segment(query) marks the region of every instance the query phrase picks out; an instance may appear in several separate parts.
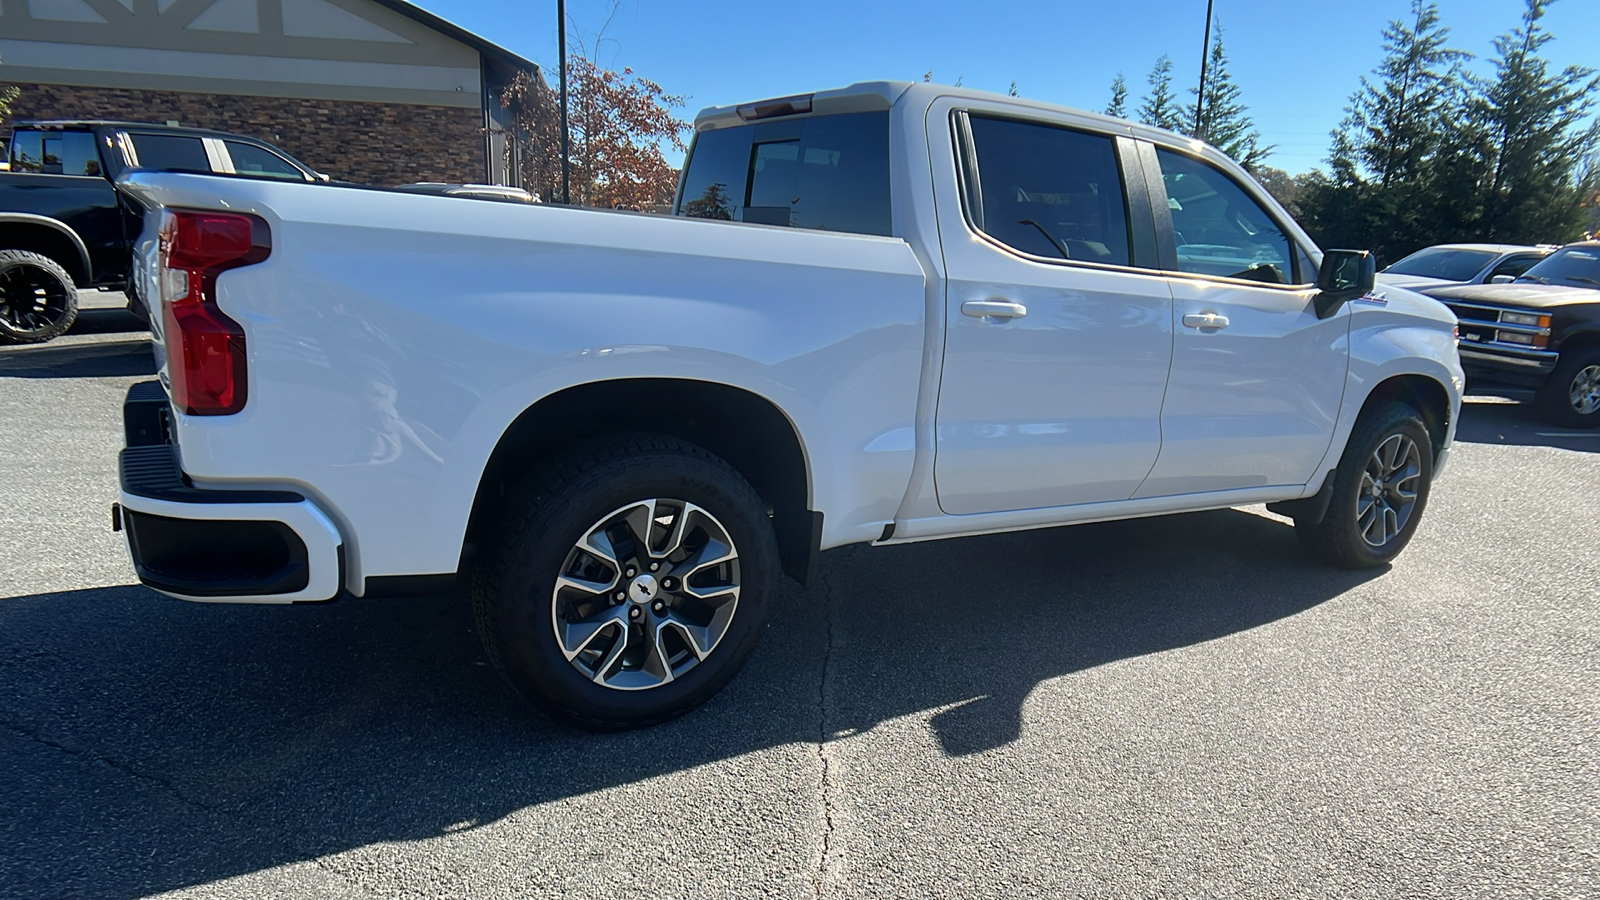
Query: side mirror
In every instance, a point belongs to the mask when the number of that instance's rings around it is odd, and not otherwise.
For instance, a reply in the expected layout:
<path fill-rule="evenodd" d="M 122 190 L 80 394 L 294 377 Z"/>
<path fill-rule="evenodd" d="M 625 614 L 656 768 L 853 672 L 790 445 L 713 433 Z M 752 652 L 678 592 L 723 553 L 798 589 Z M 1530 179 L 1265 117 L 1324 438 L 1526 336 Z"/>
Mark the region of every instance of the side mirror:
<path fill-rule="evenodd" d="M 1319 319 L 1330 318 L 1346 302 L 1366 294 L 1374 289 L 1376 270 L 1375 258 L 1369 251 L 1345 250 L 1331 250 L 1324 253 L 1316 284 L 1318 292 L 1313 301 Z"/>
<path fill-rule="evenodd" d="M 327 174 L 319 172 L 314 172 L 316 179 L 320 182 L 327 183 L 331 181 L 331 177 Z"/>
<path fill-rule="evenodd" d="M 1509 284 L 1515 282 L 1515 276 L 1507 274 L 1499 274 L 1491 277 L 1488 283 L 1493 284 Z"/>

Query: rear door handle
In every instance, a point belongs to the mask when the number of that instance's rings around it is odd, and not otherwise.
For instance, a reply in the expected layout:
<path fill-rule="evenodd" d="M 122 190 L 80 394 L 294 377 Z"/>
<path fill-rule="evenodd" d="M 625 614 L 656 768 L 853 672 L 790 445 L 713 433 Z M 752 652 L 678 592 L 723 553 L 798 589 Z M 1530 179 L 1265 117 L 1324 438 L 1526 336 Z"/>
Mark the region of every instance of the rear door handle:
<path fill-rule="evenodd" d="M 1185 314 L 1182 319 L 1183 326 L 1204 330 L 1209 329 L 1220 329 L 1228 327 L 1230 320 L 1225 316 L 1212 312 L 1207 312 L 1196 314 Z"/>
<path fill-rule="evenodd" d="M 971 317 L 991 317 L 1007 319 L 1020 318 L 1027 314 L 1027 308 L 1022 303 L 1000 300 L 975 300 L 962 302 L 961 311 L 964 315 Z"/>

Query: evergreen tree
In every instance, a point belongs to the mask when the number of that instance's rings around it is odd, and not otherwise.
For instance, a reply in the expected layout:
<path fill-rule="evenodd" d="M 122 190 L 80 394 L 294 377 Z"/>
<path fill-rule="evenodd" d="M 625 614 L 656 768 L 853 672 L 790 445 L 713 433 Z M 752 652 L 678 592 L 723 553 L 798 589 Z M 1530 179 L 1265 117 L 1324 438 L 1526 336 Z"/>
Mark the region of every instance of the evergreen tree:
<path fill-rule="evenodd" d="M 1010 84 L 1007 94 L 1013 97 L 1019 96 L 1017 83 L 1014 79 Z"/>
<path fill-rule="evenodd" d="M 1217 147 L 1248 169 L 1258 166 L 1274 148 L 1260 144 L 1260 136 L 1240 99 L 1241 90 L 1232 80 L 1227 70 L 1227 58 L 1224 50 L 1222 29 L 1218 23 L 1210 52 L 1210 59 L 1203 97 L 1198 88 L 1191 89 L 1197 100 L 1186 109 L 1192 135 Z"/>
<path fill-rule="evenodd" d="M 1148 78 L 1150 92 L 1138 111 L 1139 120 L 1145 124 L 1176 131 L 1181 128 L 1181 115 L 1171 88 L 1172 60 L 1164 53 L 1157 61 Z"/>
<path fill-rule="evenodd" d="M 1120 72 L 1115 77 L 1111 86 L 1112 95 L 1111 100 L 1105 110 L 1105 114 L 1117 118 L 1127 118 L 1127 111 L 1126 104 L 1128 92 L 1125 76 Z"/>
<path fill-rule="evenodd" d="M 1600 136 L 1600 126 L 1587 121 L 1600 80 L 1593 68 L 1572 66 L 1552 75 L 1538 51 L 1554 37 L 1538 24 L 1552 0 L 1528 0 L 1520 27 L 1495 39 L 1494 77 L 1474 80 L 1477 96 L 1467 105 L 1466 118 L 1480 129 L 1488 150 L 1486 181 L 1482 186 L 1484 208 L 1481 232 L 1485 238 L 1518 242 L 1565 240 L 1575 236 L 1582 218 L 1580 208 L 1583 199 L 1578 169 Z"/>

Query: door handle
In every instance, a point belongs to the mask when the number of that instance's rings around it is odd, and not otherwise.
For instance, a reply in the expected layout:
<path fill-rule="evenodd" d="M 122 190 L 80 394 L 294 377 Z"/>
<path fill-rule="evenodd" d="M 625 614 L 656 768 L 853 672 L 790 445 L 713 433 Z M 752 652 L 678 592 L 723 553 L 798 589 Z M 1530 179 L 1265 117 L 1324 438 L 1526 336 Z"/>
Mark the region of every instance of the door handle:
<path fill-rule="evenodd" d="M 1182 317 L 1182 324 L 1187 327 L 1205 330 L 1215 330 L 1225 328 L 1230 324 L 1229 318 L 1211 311 L 1197 314 L 1187 314 Z"/>
<path fill-rule="evenodd" d="M 1006 319 L 1021 318 L 1027 314 L 1027 307 L 1020 303 L 996 299 L 990 300 L 981 300 L 966 301 L 961 304 L 961 311 L 964 315 L 972 317 L 992 317 Z"/>

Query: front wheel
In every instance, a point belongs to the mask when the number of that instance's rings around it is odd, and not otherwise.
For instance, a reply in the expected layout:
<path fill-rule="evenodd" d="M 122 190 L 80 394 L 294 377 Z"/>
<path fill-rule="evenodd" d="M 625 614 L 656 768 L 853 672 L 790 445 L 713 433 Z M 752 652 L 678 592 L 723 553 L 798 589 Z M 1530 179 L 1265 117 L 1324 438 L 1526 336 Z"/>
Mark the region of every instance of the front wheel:
<path fill-rule="evenodd" d="M 491 662 L 519 693 L 554 717 L 599 731 L 637 727 L 672 719 L 705 701 L 729 682 L 753 650 L 764 629 L 778 569 L 777 543 L 761 498 L 731 466 L 697 446 L 659 435 L 618 435 L 595 442 L 547 467 L 508 494 L 495 549 L 473 577 L 473 600 L 479 633 Z"/>
<path fill-rule="evenodd" d="M 0 254 L 0 343 L 42 343 L 65 333 L 77 318 L 78 308 L 75 286 L 70 275 L 56 262 L 40 254 L 17 250 L 2 250 Z"/>
<path fill-rule="evenodd" d="M 1340 568 L 1359 569 L 1384 565 L 1400 554 L 1415 532 L 1428 499 L 1433 471 L 1432 440 L 1416 409 L 1407 404 L 1394 402 L 1366 411 L 1358 421 L 1335 473 L 1332 499 L 1321 522 L 1296 519 L 1296 532 L 1306 547 L 1317 559 Z"/>
<path fill-rule="evenodd" d="M 1570 428 L 1592 428 L 1600 425 L 1600 347 L 1565 350 L 1561 355 L 1557 366 L 1540 389 L 1537 399 L 1538 408 L 1547 420 L 1557 425 Z"/>

